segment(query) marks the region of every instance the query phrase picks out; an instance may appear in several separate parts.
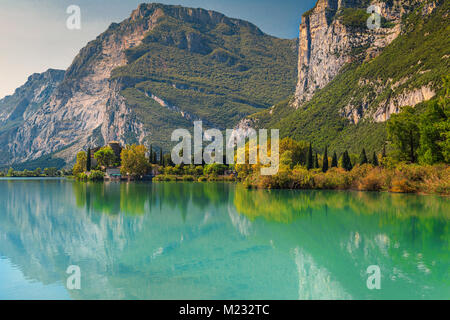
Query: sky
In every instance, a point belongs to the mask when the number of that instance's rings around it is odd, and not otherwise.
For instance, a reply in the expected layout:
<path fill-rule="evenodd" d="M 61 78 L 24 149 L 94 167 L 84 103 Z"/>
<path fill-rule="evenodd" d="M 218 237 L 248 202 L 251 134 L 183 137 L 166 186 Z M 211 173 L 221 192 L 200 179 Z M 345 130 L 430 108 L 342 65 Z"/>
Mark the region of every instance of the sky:
<path fill-rule="evenodd" d="M 43 72 L 50 68 L 59 69 L 67 69 L 79 50 L 101 33 L 113 22 L 119 22 L 130 16 L 130 12 L 145 0 L 0 0 L 0 99 L 13 93 L 16 88 L 24 84 L 30 75 L 37 72 Z M 180 5 L 188 7 L 198 7 L 217 11 L 231 17 L 250 21 L 267 33 L 282 38 L 298 38 L 298 31 L 302 13 L 313 7 L 317 0 L 159 0 L 160 3 Z M 66 22 L 70 15 L 65 12 L 70 5 L 78 5 L 81 10 L 81 30 L 69 30 L 66 26 Z"/>

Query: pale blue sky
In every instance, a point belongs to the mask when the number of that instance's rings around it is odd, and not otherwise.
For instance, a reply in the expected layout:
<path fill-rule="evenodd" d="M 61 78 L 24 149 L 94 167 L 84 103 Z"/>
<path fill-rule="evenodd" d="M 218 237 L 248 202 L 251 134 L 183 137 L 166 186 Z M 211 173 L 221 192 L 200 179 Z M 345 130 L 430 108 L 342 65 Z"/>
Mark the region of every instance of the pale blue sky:
<path fill-rule="evenodd" d="M 129 16 L 131 12 L 140 3 L 150 1 L 136 0 L 0 0 L 0 98 L 13 93 L 15 88 L 23 84 L 29 75 L 35 72 L 43 72 L 49 68 L 66 69 L 80 49 L 89 41 L 105 30 L 113 22 L 120 22 Z M 198 7 L 218 11 L 232 17 L 247 20 L 253 23 L 269 34 L 284 38 L 294 38 L 298 36 L 298 28 L 302 13 L 314 6 L 316 0 L 161 0 L 156 2 L 181 5 L 189 7 Z M 71 4 L 80 5 L 82 26 L 81 30 L 67 30 L 66 25 L 67 16 L 66 9 Z"/>

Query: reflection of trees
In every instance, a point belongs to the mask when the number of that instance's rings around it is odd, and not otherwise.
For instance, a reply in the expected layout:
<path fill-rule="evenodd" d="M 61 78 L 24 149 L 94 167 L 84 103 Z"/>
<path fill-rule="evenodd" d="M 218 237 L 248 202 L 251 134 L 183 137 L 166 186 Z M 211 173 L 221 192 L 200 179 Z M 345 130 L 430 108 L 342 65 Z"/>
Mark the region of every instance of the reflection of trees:
<path fill-rule="evenodd" d="M 379 228 L 383 228 L 393 231 L 394 240 L 402 240 L 422 248 L 429 246 L 437 247 L 438 251 L 447 253 L 450 247 L 449 226 L 450 213 L 448 209 L 450 204 L 447 198 L 435 196 L 424 196 L 383 193 L 322 191 L 278 191 L 254 190 L 248 191 L 241 189 L 234 195 L 234 203 L 238 212 L 253 220 L 257 218 L 263 218 L 267 220 L 286 223 L 299 219 L 310 217 L 313 211 L 316 216 L 323 213 L 334 212 L 342 219 L 351 216 L 358 215 L 366 218 L 359 220 L 367 223 L 367 229 Z M 351 220 L 345 223 L 351 224 Z"/>
<path fill-rule="evenodd" d="M 239 188 L 234 197 L 234 202 L 238 211 L 252 219 L 260 217 L 270 221 L 289 222 L 315 210 L 338 209 L 348 209 L 358 215 L 377 215 L 381 224 L 389 224 L 392 219 L 409 219 L 414 216 L 420 219 L 435 217 L 446 219 L 450 219 L 450 213 L 446 208 L 450 206 L 450 201 L 446 198 L 435 196 L 424 196 L 382 193 L 358 192 L 316 191 L 266 190 L 246 190 Z"/>
<path fill-rule="evenodd" d="M 378 193 L 323 191 L 253 190 L 247 191 L 243 189 L 236 192 L 234 201 L 237 211 L 256 223 L 267 225 L 260 220 L 269 222 L 272 227 L 292 238 L 292 243 L 300 243 L 302 248 L 312 255 L 318 264 L 332 270 L 342 284 L 351 284 L 354 279 L 348 266 L 357 266 L 352 273 L 357 273 L 373 263 L 382 265 L 384 274 L 397 279 L 413 274 L 416 284 L 431 282 L 449 285 L 448 281 L 442 281 L 448 274 L 447 266 L 449 247 L 449 224 L 448 199 L 440 197 Z M 413 296 L 416 290 L 422 290 L 419 285 L 411 292 L 412 284 L 403 289 L 405 296 Z M 360 287 L 361 291 L 355 295 L 365 294 L 365 287 Z M 267 235 L 273 237 L 278 236 L 278 232 L 272 232 Z"/>
<path fill-rule="evenodd" d="M 5 209 L 0 216 L 0 254 L 5 256 L 29 278 L 45 283 L 59 283 L 66 279 L 65 270 L 69 264 L 78 264 L 84 270 L 86 279 L 80 292 L 70 292 L 75 298 L 158 298 L 215 297 L 217 287 L 226 291 L 224 283 L 235 291 L 231 298 L 238 298 L 243 291 L 248 298 L 293 298 L 297 292 L 301 297 L 308 297 L 309 289 L 305 286 L 300 294 L 299 284 L 320 282 L 315 297 L 327 290 L 325 297 L 372 297 L 365 287 L 365 268 L 371 264 L 381 264 L 383 275 L 392 276 L 394 267 L 407 275 L 414 275 L 414 283 L 399 282 L 406 297 L 426 284 L 439 293 L 433 286 L 440 282 L 445 289 L 448 260 L 448 218 L 446 214 L 446 199 L 441 198 L 345 192 L 309 191 L 258 191 L 241 189 L 232 185 L 216 183 L 72 183 L 64 181 L 43 182 L 27 181 L 0 184 L 0 205 Z M 416 274 L 421 262 L 432 274 Z M 269 273 L 270 285 L 263 281 Z"/>
<path fill-rule="evenodd" d="M 218 205 L 228 201 L 229 186 L 221 183 L 143 183 L 136 182 L 128 183 L 94 183 L 74 182 L 73 187 L 76 203 L 79 208 L 86 208 L 90 211 L 107 214 L 114 215 L 121 213 L 129 215 L 142 215 L 153 210 L 160 210 L 163 203 L 165 207 L 172 209 L 178 209 L 184 218 L 186 218 L 189 205 L 192 205 L 199 209 L 203 209 L 213 204 Z"/>

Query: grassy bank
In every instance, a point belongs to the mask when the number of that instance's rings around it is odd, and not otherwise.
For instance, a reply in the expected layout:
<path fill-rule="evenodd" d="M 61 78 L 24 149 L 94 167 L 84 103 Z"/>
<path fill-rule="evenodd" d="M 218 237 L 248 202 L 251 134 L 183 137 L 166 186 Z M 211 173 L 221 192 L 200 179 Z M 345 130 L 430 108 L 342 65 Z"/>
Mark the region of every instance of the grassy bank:
<path fill-rule="evenodd" d="M 180 181 L 189 182 L 234 182 L 238 180 L 232 175 L 203 175 L 199 176 L 191 175 L 171 175 L 163 174 L 157 176 L 153 178 L 153 182 L 182 182 Z"/>
<path fill-rule="evenodd" d="M 277 175 L 269 176 L 264 176 L 254 173 L 249 174 L 245 177 L 241 177 L 244 184 L 247 188 L 276 189 L 309 189 L 344 190 L 377 191 L 386 191 L 398 193 L 420 193 L 431 194 L 450 195 L 450 167 L 446 165 L 423 166 L 417 165 L 400 164 L 392 168 L 376 167 L 370 164 L 356 165 L 351 171 L 347 171 L 341 168 L 332 168 L 328 171 L 324 173 L 321 169 L 307 170 L 302 167 L 298 167 L 291 169 L 287 167 L 281 167 Z"/>

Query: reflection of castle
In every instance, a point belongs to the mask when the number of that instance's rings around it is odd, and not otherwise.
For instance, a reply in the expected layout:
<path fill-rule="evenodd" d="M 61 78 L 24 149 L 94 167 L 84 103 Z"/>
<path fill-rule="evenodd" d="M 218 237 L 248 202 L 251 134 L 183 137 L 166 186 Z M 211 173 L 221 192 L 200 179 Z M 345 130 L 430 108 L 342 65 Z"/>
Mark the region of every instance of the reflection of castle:
<path fill-rule="evenodd" d="M 116 141 L 111 141 L 106 145 L 108 146 L 112 149 L 116 157 L 120 162 L 120 157 L 122 149 L 120 142 Z M 97 165 L 97 161 L 94 157 L 94 154 L 102 148 L 103 147 L 96 147 L 92 149 L 91 150 L 90 156 L 91 160 L 91 165 L 92 167 L 96 167 Z"/>

